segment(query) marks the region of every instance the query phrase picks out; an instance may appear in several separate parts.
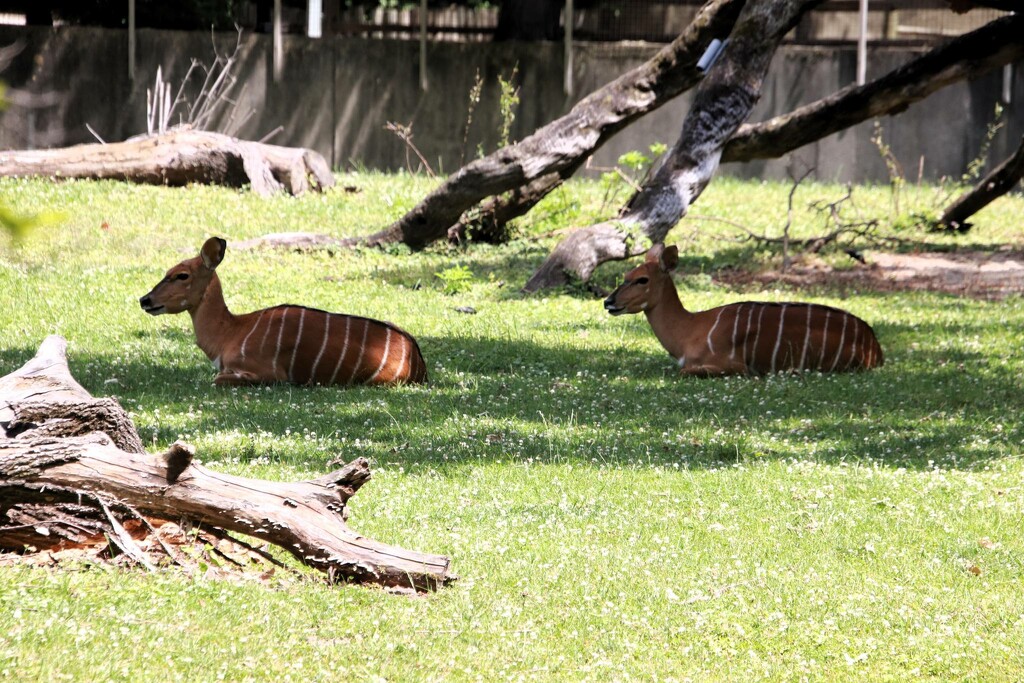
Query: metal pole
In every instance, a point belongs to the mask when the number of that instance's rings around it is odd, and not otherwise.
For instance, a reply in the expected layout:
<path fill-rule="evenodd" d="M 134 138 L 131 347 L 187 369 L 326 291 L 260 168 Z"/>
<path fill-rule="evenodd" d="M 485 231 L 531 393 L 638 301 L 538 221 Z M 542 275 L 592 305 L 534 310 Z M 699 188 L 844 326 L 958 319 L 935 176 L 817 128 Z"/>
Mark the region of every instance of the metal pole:
<path fill-rule="evenodd" d="M 1012 88 L 1014 65 L 1011 63 L 1007 63 L 1003 69 L 1003 89 L 1002 98 L 1004 104 L 1010 104 L 1012 100 Z"/>
<path fill-rule="evenodd" d="M 420 32 L 419 35 L 419 73 L 421 90 L 425 92 L 428 90 L 427 65 L 427 0 L 421 0 L 420 4 L 419 15 Z"/>
<path fill-rule="evenodd" d="M 273 53 L 272 57 L 273 79 L 276 83 L 281 79 L 283 68 L 283 46 L 282 41 L 283 37 L 282 18 L 282 4 L 281 0 L 274 0 L 272 23 L 272 31 Z"/>
<path fill-rule="evenodd" d="M 565 66 L 564 79 L 564 90 L 567 95 L 573 95 L 574 90 L 573 73 L 573 38 L 574 16 L 574 7 L 573 0 L 566 0 L 563 23 L 564 23 L 564 62 Z"/>
<path fill-rule="evenodd" d="M 860 31 L 858 39 L 857 58 L 857 84 L 862 85 L 866 83 L 867 58 L 868 7 L 869 0 L 860 0 Z"/>
<path fill-rule="evenodd" d="M 135 0 L 128 0 L 128 76 L 131 81 L 135 81 L 136 53 L 136 7 Z"/>
<path fill-rule="evenodd" d="M 322 38 L 322 0 L 308 0 L 307 5 L 307 36 L 311 38 Z"/>

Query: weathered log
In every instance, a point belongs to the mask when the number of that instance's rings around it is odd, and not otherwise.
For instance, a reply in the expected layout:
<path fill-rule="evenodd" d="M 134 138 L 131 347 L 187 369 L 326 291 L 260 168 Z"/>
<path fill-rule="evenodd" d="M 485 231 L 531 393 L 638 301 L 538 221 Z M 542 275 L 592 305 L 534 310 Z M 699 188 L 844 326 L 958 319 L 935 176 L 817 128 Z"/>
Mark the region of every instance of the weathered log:
<path fill-rule="evenodd" d="M 193 460 L 194 450 L 178 442 L 162 455 L 145 454 L 132 423 L 114 399 L 95 399 L 69 375 L 63 338 L 48 337 L 35 357 L 20 369 L 0 379 L 0 549 L 19 550 L 29 544 L 39 549 L 83 542 L 102 533 L 130 557 L 136 551 L 133 540 L 124 531 L 115 511 L 129 509 L 147 518 L 176 522 L 183 517 L 276 544 L 308 565 L 326 573 L 330 579 L 372 583 L 390 587 L 430 591 L 451 581 L 448 558 L 389 546 L 361 536 L 346 526 L 347 502 L 370 477 L 369 463 L 362 457 L 314 481 L 276 482 L 251 479 L 210 471 Z M 88 416 L 77 424 L 77 410 Z"/>
<path fill-rule="evenodd" d="M 146 136 L 110 144 L 84 144 L 60 149 L 0 152 L 0 177 L 49 176 L 64 178 L 111 179 L 146 184 L 180 186 L 193 183 L 242 187 L 248 184 L 254 193 L 264 197 L 282 191 L 298 196 L 308 191 L 318 191 L 334 185 L 335 180 L 325 159 L 317 152 L 302 148 L 290 148 L 240 140 L 222 134 L 181 127 L 157 136 Z"/>
<path fill-rule="evenodd" d="M 1008 192 L 1019 183 L 1024 175 L 1024 137 L 1016 152 L 990 172 L 970 190 L 959 197 L 945 210 L 939 221 L 939 225 L 949 229 L 963 232 L 969 229 L 971 225 L 967 220 L 994 200 Z"/>

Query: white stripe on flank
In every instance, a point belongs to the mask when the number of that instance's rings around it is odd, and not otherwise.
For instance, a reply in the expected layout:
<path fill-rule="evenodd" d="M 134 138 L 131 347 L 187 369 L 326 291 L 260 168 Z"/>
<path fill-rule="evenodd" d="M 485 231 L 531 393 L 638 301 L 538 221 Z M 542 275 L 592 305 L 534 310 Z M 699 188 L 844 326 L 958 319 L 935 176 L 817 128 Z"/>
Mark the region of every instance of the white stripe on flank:
<path fill-rule="evenodd" d="M 825 307 L 825 323 L 823 328 L 821 344 L 821 351 L 817 367 L 819 371 L 823 369 L 824 358 L 828 341 L 827 332 L 831 309 Z"/>
<path fill-rule="evenodd" d="M 844 347 L 845 334 L 848 318 L 851 317 L 847 314 L 844 314 L 843 319 L 843 326 L 837 352 L 831 367 L 829 371 L 834 370 L 837 365 L 840 356 Z"/>
<path fill-rule="evenodd" d="M 737 333 L 738 329 L 738 323 L 743 305 L 742 303 L 737 306 L 734 318 L 734 328 L 732 333 L 730 359 L 735 358 L 736 350 Z"/>
<path fill-rule="evenodd" d="M 813 307 L 813 306 L 807 304 L 807 320 L 805 324 L 806 329 L 803 348 L 798 368 L 801 373 L 804 369 L 804 364 L 809 344 L 811 328 L 810 323 Z"/>
<path fill-rule="evenodd" d="M 269 335 L 272 325 L 272 315 L 271 317 L 266 325 L 266 328 L 259 348 L 259 352 L 262 353 L 267 339 Z M 268 309 L 265 308 L 263 312 L 267 312 Z"/>
<path fill-rule="evenodd" d="M 409 351 L 410 344 L 408 340 L 403 340 L 402 347 L 402 355 L 395 374 L 394 380 L 402 380 L 410 378 L 412 373 L 411 362 Z M 403 373 L 403 368 L 406 364 L 407 360 L 410 366 L 408 370 Z"/>
<path fill-rule="evenodd" d="M 307 309 L 301 307 L 300 314 L 299 327 L 294 342 L 293 351 L 289 367 L 288 375 L 288 379 L 290 382 L 294 381 L 294 366 L 298 350 L 301 343 L 305 314 Z"/>
<path fill-rule="evenodd" d="M 374 381 L 383 369 L 388 360 L 390 348 L 391 328 L 386 326 L 386 335 L 384 351 L 383 351 L 380 364 L 376 370 L 367 381 L 368 384 Z"/>
<path fill-rule="evenodd" d="M 245 352 L 248 340 L 259 326 L 259 325 L 266 310 L 264 308 L 259 314 L 252 328 L 244 338 L 240 348 L 240 354 L 241 358 L 245 358 Z"/>
<path fill-rule="evenodd" d="M 330 322 L 332 315 L 330 314 L 324 314 L 324 335 L 322 344 L 310 372 L 309 382 L 314 384 L 316 377 L 316 371 L 327 347 L 329 339 L 329 332 Z"/>
<path fill-rule="evenodd" d="M 350 384 L 355 378 L 364 358 L 366 349 L 366 342 L 370 326 L 369 320 L 364 320 L 364 331 L 361 342 L 359 346 L 359 357 L 346 383 L 346 384 Z"/>
<path fill-rule="evenodd" d="M 751 352 L 753 362 L 756 366 L 757 362 L 756 352 L 761 330 L 761 323 L 765 309 L 767 308 L 767 305 L 761 303 L 757 324 L 757 330 Z M 747 367 L 750 367 L 749 363 Z"/>
<path fill-rule="evenodd" d="M 857 356 L 857 344 L 860 334 L 860 325 L 854 323 L 854 336 L 851 345 L 851 354 L 846 366 L 847 368 L 851 368 Z"/>
<path fill-rule="evenodd" d="M 787 307 L 787 304 L 782 304 L 778 326 L 779 326 L 775 345 L 773 351 L 771 362 L 771 371 L 772 373 L 776 372 L 776 359 L 781 343 L 783 332 L 785 311 Z"/>
<path fill-rule="evenodd" d="M 707 336 L 706 341 L 708 347 L 711 354 L 715 354 L 712 342 L 712 336 L 719 323 L 722 316 L 726 308 L 722 306 L 717 317 Z"/>
<path fill-rule="evenodd" d="M 748 314 L 747 322 L 743 337 L 744 338 L 743 353 L 743 361 L 745 366 L 749 369 L 751 366 L 747 359 L 746 340 L 749 336 L 749 331 L 751 326 L 753 313 L 757 305 L 751 304 L 750 310 Z"/>
<path fill-rule="evenodd" d="M 286 313 L 291 309 L 281 309 L 281 325 L 279 331 L 273 363 L 274 373 L 276 379 L 278 364 L 278 360 L 280 353 L 286 319 Z"/>
<path fill-rule="evenodd" d="M 351 320 L 352 320 L 351 316 L 345 316 L 346 323 L 345 326 L 345 338 L 334 370 L 328 383 L 328 384 L 333 385 L 340 369 L 348 348 L 349 342 Z"/>

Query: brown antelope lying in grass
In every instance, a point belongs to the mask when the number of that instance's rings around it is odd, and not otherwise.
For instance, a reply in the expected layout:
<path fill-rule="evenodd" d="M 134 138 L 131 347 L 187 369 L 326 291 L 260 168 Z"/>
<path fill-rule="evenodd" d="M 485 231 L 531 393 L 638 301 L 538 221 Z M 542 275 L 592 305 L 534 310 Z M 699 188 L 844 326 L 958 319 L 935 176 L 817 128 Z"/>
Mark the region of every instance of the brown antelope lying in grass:
<path fill-rule="evenodd" d="M 670 274 L 678 262 L 678 249 L 657 244 L 649 250 L 644 263 L 625 274 L 623 284 L 604 300 L 605 309 L 613 315 L 644 312 L 658 340 L 677 361 L 682 374 L 705 376 L 740 374 L 762 374 L 790 370 L 845 371 L 876 368 L 884 363 L 883 353 L 872 329 L 867 323 L 848 312 L 827 306 L 805 303 L 738 302 L 697 313 L 688 312 L 682 305 Z"/>
<path fill-rule="evenodd" d="M 220 282 L 215 270 L 225 256 L 226 240 L 214 237 L 205 242 L 198 257 L 186 260 L 171 268 L 153 290 L 139 300 L 143 310 L 152 315 L 188 311 L 192 318 L 197 343 L 218 370 L 215 385 L 236 385 L 281 382 L 304 384 L 392 384 L 427 381 L 426 366 L 415 338 L 392 324 L 362 317 L 327 312 L 295 305 L 282 305 L 234 316 L 226 307 Z"/>

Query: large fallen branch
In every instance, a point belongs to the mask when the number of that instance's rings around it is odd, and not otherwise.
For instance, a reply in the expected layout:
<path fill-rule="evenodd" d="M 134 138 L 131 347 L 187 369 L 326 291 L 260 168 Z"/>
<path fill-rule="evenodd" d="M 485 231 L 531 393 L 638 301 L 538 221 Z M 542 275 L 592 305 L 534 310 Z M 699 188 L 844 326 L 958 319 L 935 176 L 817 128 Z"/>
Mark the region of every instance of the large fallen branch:
<path fill-rule="evenodd" d="M 651 59 L 579 101 L 566 115 L 546 125 L 521 141 L 467 164 L 394 224 L 368 237 L 350 240 L 352 244 L 379 245 L 400 240 L 416 250 L 444 237 L 464 213 L 489 197 L 528 186 L 536 181 L 546 183 L 569 177 L 603 144 L 628 124 L 697 84 L 703 75 L 695 65 L 713 38 L 726 36 L 745 0 L 708 0 L 683 34 Z"/>
<path fill-rule="evenodd" d="M 663 241 L 666 234 L 686 213 L 716 172 L 724 145 L 748 116 L 759 98 L 768 67 L 781 40 L 805 13 L 823 0 L 751 0 L 744 7 L 729 38 L 729 44 L 718 64 L 713 67 L 697 89 L 692 106 L 684 121 L 680 137 L 655 174 L 631 200 L 618 218 L 577 230 L 559 244 L 524 286 L 527 292 L 561 285 L 569 281 L 569 273 L 587 281 L 597 266 L 606 261 L 626 258 L 646 251 L 650 244 Z"/>
<path fill-rule="evenodd" d="M 122 142 L 103 144 L 85 144 L 60 149 L 0 152 L 0 176 L 50 176 L 68 178 L 111 179 L 147 184 L 179 186 L 194 183 L 242 187 L 248 184 L 254 193 L 265 196 L 284 191 L 295 196 L 333 186 L 335 181 L 327 162 L 317 151 L 301 148 L 291 148 L 240 140 L 222 134 L 195 130 L 186 127 L 174 129 L 162 135 L 141 137 Z"/>
<path fill-rule="evenodd" d="M 328 574 L 331 580 L 345 580 L 420 590 L 432 590 L 452 580 L 448 558 L 389 546 L 363 537 L 346 526 L 347 501 L 371 475 L 366 459 L 358 459 L 314 481 L 274 482 L 237 477 L 209 470 L 194 462 L 192 448 L 176 443 L 163 455 L 145 454 L 133 424 L 114 399 L 95 399 L 69 375 L 63 338 L 50 336 L 43 342 L 35 358 L 20 369 L 0 379 L 0 550 L 22 550 L 29 544 L 38 550 L 55 549 L 104 537 L 142 565 L 151 565 L 124 528 L 134 514 L 145 520 L 179 521 L 182 517 L 270 542 L 283 548 L 304 563 Z"/>

